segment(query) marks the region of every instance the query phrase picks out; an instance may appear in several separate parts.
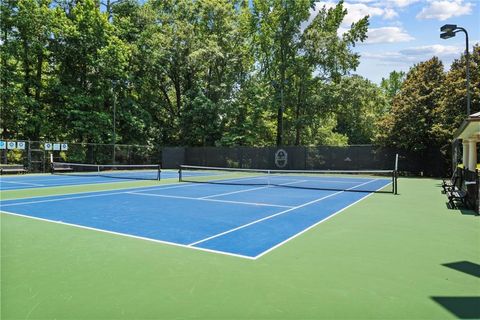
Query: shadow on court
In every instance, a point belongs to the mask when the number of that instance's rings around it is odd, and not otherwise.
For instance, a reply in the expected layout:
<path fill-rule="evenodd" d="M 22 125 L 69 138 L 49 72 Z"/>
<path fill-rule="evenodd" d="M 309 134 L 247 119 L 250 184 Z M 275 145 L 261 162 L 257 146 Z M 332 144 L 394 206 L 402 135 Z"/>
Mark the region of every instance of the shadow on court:
<path fill-rule="evenodd" d="M 460 262 L 456 262 L 443 264 L 443 266 L 471 275 L 475 277 L 480 278 L 480 265 L 472 262 L 466 261 L 458 261 Z"/>
<path fill-rule="evenodd" d="M 480 297 L 430 297 L 437 303 L 457 317 L 461 319 L 476 319 L 480 318 Z"/>
<path fill-rule="evenodd" d="M 480 319 L 480 297 L 476 296 L 468 296 L 466 297 L 430 297 L 437 303 L 460 319 Z M 442 264 L 444 266 L 452 269 L 472 276 L 480 279 L 480 265 L 469 261 L 457 261 L 459 262 L 454 262 Z"/>

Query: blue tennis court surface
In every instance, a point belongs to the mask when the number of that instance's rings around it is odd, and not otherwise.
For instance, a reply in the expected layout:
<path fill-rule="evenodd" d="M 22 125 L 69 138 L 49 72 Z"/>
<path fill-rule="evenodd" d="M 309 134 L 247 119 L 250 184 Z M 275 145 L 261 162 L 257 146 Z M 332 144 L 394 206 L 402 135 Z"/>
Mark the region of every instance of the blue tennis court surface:
<path fill-rule="evenodd" d="M 89 184 L 96 184 L 131 181 L 138 178 L 139 173 L 133 172 L 119 172 L 114 173 L 115 177 L 104 177 L 96 175 L 83 174 L 71 175 L 66 174 L 62 175 L 42 174 L 44 175 L 30 175 L 2 176 L 0 178 L 0 190 L 4 191 L 9 190 L 50 187 L 76 185 Z M 161 175 L 161 179 L 179 178 L 176 170 L 162 170 Z M 139 177 L 148 178 L 152 180 L 156 180 L 157 171 L 153 170 L 149 173 L 142 172 Z"/>
<path fill-rule="evenodd" d="M 185 183 L 114 191 L 76 194 L 0 201 L 1 210 L 9 213 L 113 233 L 176 245 L 185 247 L 254 259 L 259 257 L 347 207 L 371 194 L 370 192 L 360 192 L 302 189 L 273 186 L 259 186 Z M 355 190 L 355 186 L 371 185 L 376 190 L 386 187 L 391 181 L 387 179 L 357 179 L 349 189 Z"/>

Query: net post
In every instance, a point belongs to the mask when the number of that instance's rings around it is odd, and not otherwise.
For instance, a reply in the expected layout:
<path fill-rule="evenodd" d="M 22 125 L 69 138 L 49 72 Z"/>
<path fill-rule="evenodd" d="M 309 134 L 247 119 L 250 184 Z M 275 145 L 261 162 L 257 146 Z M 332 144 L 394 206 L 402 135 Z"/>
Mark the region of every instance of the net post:
<path fill-rule="evenodd" d="M 394 195 L 395 193 L 395 170 L 393 170 L 391 174 L 392 187 L 392 191 L 391 191 Z"/>
<path fill-rule="evenodd" d="M 398 195 L 398 167 L 399 155 L 398 152 L 395 156 L 395 160 L 394 177 L 394 194 L 397 195 Z"/>
<path fill-rule="evenodd" d="M 161 166 L 159 163 L 158 167 L 157 176 L 157 180 L 160 181 L 161 179 Z"/>
<path fill-rule="evenodd" d="M 396 194 L 398 194 L 398 180 L 399 172 L 400 171 L 396 170 Z"/>
<path fill-rule="evenodd" d="M 180 164 L 178 172 L 179 176 L 179 182 L 182 182 L 182 167 Z"/>

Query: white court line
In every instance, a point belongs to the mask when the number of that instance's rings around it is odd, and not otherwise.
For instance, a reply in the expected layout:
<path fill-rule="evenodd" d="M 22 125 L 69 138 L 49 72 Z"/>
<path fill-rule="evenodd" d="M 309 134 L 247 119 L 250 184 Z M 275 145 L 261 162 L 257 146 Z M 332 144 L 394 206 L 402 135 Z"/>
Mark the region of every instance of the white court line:
<path fill-rule="evenodd" d="M 352 206 L 365 199 L 373 194 L 373 192 L 371 192 L 366 195 L 358 200 L 352 203 L 345 207 L 344 207 L 323 219 L 312 225 L 290 237 L 281 242 L 265 251 L 254 257 L 256 259 L 255 260 L 261 257 L 277 248 L 299 236 L 311 229 L 324 222 L 336 215 L 342 212 L 348 208 Z M 374 191 L 378 191 L 386 187 L 392 183 L 389 183 L 381 187 Z"/>
<path fill-rule="evenodd" d="M 277 205 L 273 204 L 263 203 L 255 203 L 249 202 L 233 201 L 227 200 L 213 199 L 197 198 L 193 197 L 177 196 L 169 195 L 155 194 L 136 192 L 125 192 L 128 194 L 139 195 L 156 197 L 171 198 L 178 199 L 193 200 L 202 201 L 217 202 L 224 203 L 237 204 L 255 206 L 264 206 L 273 207 L 288 208 L 292 208 L 292 206 Z"/>
<path fill-rule="evenodd" d="M 57 175 L 49 175 L 51 176 L 46 176 L 26 177 L 22 177 L 20 178 L 25 178 L 25 180 L 28 180 L 28 178 L 34 182 L 50 182 L 55 181 L 55 182 L 59 181 L 63 181 L 80 180 L 80 179 L 85 180 L 86 177 L 91 178 L 95 177 L 93 176 L 84 176 L 80 177 L 78 176 L 74 176 L 63 178 L 57 178 L 61 176 Z M 36 178 L 40 178 L 41 179 L 36 179 Z"/>
<path fill-rule="evenodd" d="M 127 193 L 124 191 L 120 192 L 116 192 L 99 194 L 87 195 L 84 196 L 70 197 L 59 198 L 42 200 L 12 203 L 8 203 L 6 204 L 0 203 L 0 207 L 15 206 L 29 204 L 39 203 L 52 202 L 68 200 L 80 199 L 87 198 L 105 196 Z"/>
<path fill-rule="evenodd" d="M 102 194 L 105 192 L 116 190 L 123 190 L 122 192 L 118 192 L 118 194 L 128 192 L 128 190 L 147 191 L 155 190 L 160 189 L 169 189 L 185 187 L 202 186 L 199 184 L 177 183 L 171 183 L 167 184 L 163 184 L 151 186 L 134 186 L 126 188 L 122 188 L 106 190 L 92 191 L 88 191 L 76 192 L 60 194 L 49 195 L 45 195 L 30 197 L 1 200 L 0 198 L 0 207 L 4 201 L 16 201 L 24 199 L 26 200 L 28 199 L 43 198 L 60 197 L 68 195 L 86 194 L 99 193 L 103 193 L 100 195 L 109 195 L 114 193 L 108 193 Z M 60 201 L 64 199 L 74 199 L 73 198 L 65 198 L 55 199 L 56 201 Z M 36 203 L 37 202 L 21 203 L 24 204 Z M 84 186 L 90 184 L 85 184 Z"/>
<path fill-rule="evenodd" d="M 63 222 L 25 215 L 6 211 L 0 210 L 1 213 L 37 220 L 63 225 L 89 230 L 110 234 L 128 237 L 131 238 L 143 240 L 164 244 L 179 247 L 191 249 L 195 249 L 201 251 L 219 254 L 247 259 L 254 260 L 254 257 L 248 256 L 209 249 L 203 248 L 190 247 L 187 245 L 162 240 L 158 240 L 144 237 L 127 234 L 118 232 L 99 229 L 91 227 Z"/>
<path fill-rule="evenodd" d="M 138 192 L 169 189 L 189 187 L 195 187 L 206 186 L 210 184 L 199 184 L 177 183 L 175 184 L 169 184 L 147 187 L 149 186 L 130 187 L 117 192 L 107 192 L 110 190 L 96 191 L 90 191 L 61 194 L 46 196 L 40 196 L 24 198 L 23 199 L 47 198 L 56 197 L 61 197 L 66 195 L 89 194 L 85 196 L 77 196 L 58 198 L 42 200 L 31 201 L 12 203 L 3 204 L 2 201 L 17 201 L 22 199 L 16 199 L 0 200 L 0 207 L 5 206 L 12 206 L 28 204 L 69 200 L 94 197 L 105 196 L 128 193 L 130 189 Z"/>
<path fill-rule="evenodd" d="M 106 196 L 120 194 L 128 193 L 128 190 L 140 189 L 139 191 L 150 191 L 160 189 L 169 189 L 181 187 L 194 186 L 187 184 L 185 185 L 179 185 L 167 187 L 159 186 L 153 186 L 149 188 L 144 186 L 128 188 L 126 189 L 119 189 L 123 191 L 113 192 L 106 192 L 109 190 L 97 191 L 98 192 L 92 191 L 81 192 L 75 193 L 71 193 L 72 195 L 89 193 L 96 193 L 90 195 L 59 198 L 50 199 L 34 201 L 30 201 L 4 204 L 1 202 L 6 201 L 16 201 L 22 199 L 14 199 L 4 200 L 0 201 L 0 206 L 9 206 L 29 204 L 38 203 L 59 201 L 76 199 L 93 197 Z M 70 194 L 58 194 L 60 195 L 41 196 L 26 198 L 25 199 L 43 198 L 60 197 Z"/>
<path fill-rule="evenodd" d="M 315 203 L 331 197 L 352 189 L 357 188 L 363 185 L 376 181 L 376 179 L 374 179 L 345 190 L 346 191 L 339 191 L 331 194 L 311 201 L 294 207 L 288 209 L 272 215 L 262 218 L 240 226 L 212 236 L 206 238 L 189 244 L 188 246 L 193 246 L 207 241 L 236 231 L 247 227 L 252 225 L 275 217 L 298 209 Z"/>
<path fill-rule="evenodd" d="M 29 183 L 23 182 L 16 182 L 10 181 L 0 180 L 0 183 L 8 183 L 24 185 L 39 186 L 46 186 L 42 184 Z"/>
<path fill-rule="evenodd" d="M 63 186 L 76 185 L 101 184 L 116 183 L 126 182 L 130 182 L 133 180 L 125 178 L 123 180 L 118 177 L 114 177 L 120 179 L 116 180 L 110 180 L 114 178 L 87 175 L 83 176 L 73 176 L 66 178 L 53 178 L 58 176 L 47 176 L 41 177 L 42 179 L 35 180 L 33 176 L 33 182 L 41 182 L 46 184 L 24 183 L 18 182 L 8 181 L 1 179 L 0 180 L 1 183 L 5 183 L 22 184 L 42 187 L 46 187 L 46 188 Z M 12 187 L 2 187 L 1 190 L 22 190 Z M 163 179 L 173 179 L 178 177 L 172 176 L 170 177 L 163 177 Z M 70 183 L 56 183 L 60 181 L 73 181 Z M 145 179 L 145 181 L 149 181 L 149 179 Z M 80 182 L 86 182 L 84 183 L 78 183 Z M 52 179 L 47 179 L 49 177 Z M 154 179 L 151 180 L 154 181 Z"/>
<path fill-rule="evenodd" d="M 298 180 L 292 182 L 275 185 L 271 185 L 253 188 L 224 193 L 220 194 L 216 194 L 203 197 L 199 198 L 202 199 L 208 199 L 213 197 L 217 197 L 221 196 L 234 194 L 252 191 L 256 190 L 265 189 L 277 186 L 287 185 L 305 182 L 307 182 L 307 180 Z"/>
<path fill-rule="evenodd" d="M 0 212 L 11 215 L 18 216 L 30 219 L 37 220 L 64 225 L 70 226 L 82 229 L 90 230 L 132 238 L 137 239 L 159 243 L 179 247 L 192 249 L 207 252 L 242 258 L 250 260 L 255 260 L 283 244 L 289 241 L 326 220 L 330 218 L 330 216 L 309 227 L 297 234 L 254 257 L 231 253 L 204 248 L 198 247 L 194 247 L 190 245 L 186 245 L 165 241 L 152 239 L 133 235 L 110 231 L 79 225 L 67 223 L 61 221 L 57 221 L 34 217 L 26 215 L 0 210 Z M 372 195 L 370 192 L 369 194 L 344 208 L 341 209 L 332 215 L 336 215 L 349 207 L 368 197 Z M 149 188 L 152 189 L 161 189 L 162 185 Z M 387 185 L 380 187 L 377 191 L 382 189 L 392 183 L 387 184 Z M 177 185 L 180 186 L 191 186 L 187 184 L 183 185 Z M 135 188 L 128 188 L 131 189 L 137 189 Z M 138 187 L 139 190 L 142 187 Z M 87 192 L 81 192 L 84 193 L 89 193 Z"/>
<path fill-rule="evenodd" d="M 104 184 L 117 183 L 130 182 L 133 180 L 128 180 L 124 179 L 124 180 L 113 181 L 111 180 L 91 181 L 89 181 L 85 183 L 74 182 L 70 183 L 63 183 L 53 184 L 55 183 L 50 184 L 38 185 L 46 188 L 53 188 L 65 186 L 71 186 L 75 185 L 82 186 L 91 185 Z M 26 190 L 31 188 L 24 188 L 19 189 L 19 188 L 8 187 L 6 188 L 2 188 L 2 190 Z"/>

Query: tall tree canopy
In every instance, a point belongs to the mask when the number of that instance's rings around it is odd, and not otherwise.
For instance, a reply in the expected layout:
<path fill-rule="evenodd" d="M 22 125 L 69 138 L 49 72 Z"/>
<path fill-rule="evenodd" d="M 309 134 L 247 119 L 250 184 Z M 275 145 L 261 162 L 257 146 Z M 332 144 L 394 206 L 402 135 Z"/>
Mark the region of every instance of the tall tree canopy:
<path fill-rule="evenodd" d="M 432 134 L 433 119 L 441 99 L 441 86 L 444 81 L 445 76 L 442 62 L 435 57 L 427 61 L 417 64 L 408 73 L 406 79 L 399 94 L 395 96 L 391 111 L 383 120 L 381 125 L 382 131 L 380 138 L 386 144 L 392 145 L 417 151 L 425 149 L 436 140 Z"/>
<path fill-rule="evenodd" d="M 440 148 L 450 143 L 453 138 L 453 134 L 466 117 L 466 63 L 465 54 L 458 59 L 454 61 L 449 71 L 445 73 L 441 61 L 436 57 L 416 65 L 407 73 L 406 78 L 397 94 L 393 96 L 392 110 L 379 121 L 379 132 L 376 139 L 382 144 L 397 146 L 413 150 L 423 150 L 429 147 Z M 480 47 L 477 43 L 474 47 L 470 62 L 471 80 L 470 90 L 472 99 L 471 106 L 471 113 L 480 112 Z"/>
<path fill-rule="evenodd" d="M 418 149 L 433 143 L 442 145 L 462 119 L 465 91 L 464 87 L 465 58 L 458 59 L 446 74 L 437 58 L 414 66 L 408 73 L 394 72 L 378 86 L 352 72 L 358 67 L 360 55 L 353 48 L 367 38 L 368 16 L 358 20 L 345 30 L 343 22 L 347 12 L 342 0 L 329 9 L 312 0 L 148 0 L 2 0 L 0 4 L 0 86 L 0 134 L 3 139 L 62 140 L 77 142 L 207 146 L 220 145 L 298 145 L 380 143 Z M 472 55 L 472 111 L 479 110 L 478 45 Z"/>

